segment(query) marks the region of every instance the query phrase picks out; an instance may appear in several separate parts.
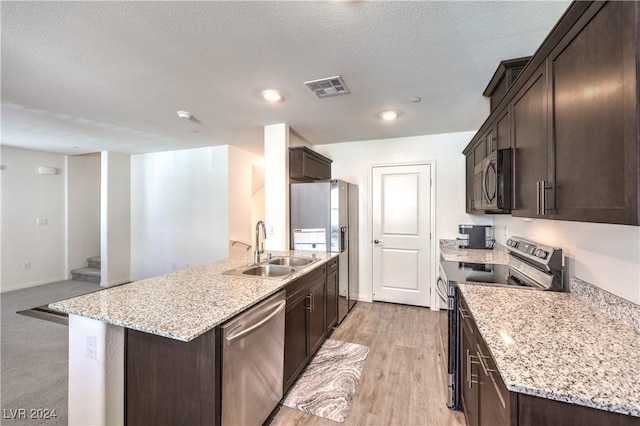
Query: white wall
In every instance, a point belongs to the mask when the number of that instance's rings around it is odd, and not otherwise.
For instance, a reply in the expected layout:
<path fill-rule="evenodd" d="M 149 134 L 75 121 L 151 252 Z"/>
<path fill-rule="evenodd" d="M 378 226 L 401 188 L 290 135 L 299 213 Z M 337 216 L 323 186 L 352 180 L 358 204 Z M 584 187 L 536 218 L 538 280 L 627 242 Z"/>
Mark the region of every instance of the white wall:
<path fill-rule="evenodd" d="M 67 266 L 65 270 L 70 280 L 70 270 L 87 266 L 87 257 L 100 255 L 100 232 L 101 164 L 101 157 L 99 153 L 73 156 L 66 156 L 67 172 L 66 176 L 67 212 Z"/>
<path fill-rule="evenodd" d="M 229 239 L 229 146 L 218 146 L 178 151 L 135 155 L 131 159 L 131 280 L 137 280 L 228 257 Z"/>
<path fill-rule="evenodd" d="M 65 260 L 65 156 L 2 146 L 0 148 L 2 169 L 0 173 L 1 184 L 1 229 L 0 290 L 3 292 L 62 280 L 66 279 Z M 58 170 L 56 175 L 40 175 L 37 170 L 39 166 L 54 167 Z M 46 226 L 37 226 L 37 218 L 48 220 Z M 24 270 L 22 264 L 26 261 L 30 262 L 30 269 Z"/>
<path fill-rule="evenodd" d="M 263 157 L 231 146 L 229 148 L 229 239 L 240 241 L 250 244 L 254 244 L 255 236 L 255 223 L 253 215 L 254 211 L 253 201 L 253 194 L 254 180 L 260 178 L 260 176 L 254 177 L 254 169 L 262 167 L 264 162 Z M 229 256 L 246 253 L 245 247 L 241 246 L 229 252 Z M 262 176 L 262 186 L 264 186 L 264 176 Z M 255 201 L 259 203 L 260 200 L 257 197 Z M 264 201 L 262 201 L 262 209 L 264 209 Z M 259 210 L 259 205 L 255 207 Z"/>
<path fill-rule="evenodd" d="M 489 217 L 466 215 L 465 210 L 465 158 L 462 151 L 476 132 L 457 133 L 344 143 L 313 146 L 316 151 L 332 159 L 332 177 L 357 184 L 360 192 L 359 215 L 360 264 L 359 268 L 360 284 L 360 299 L 370 301 L 372 293 L 371 262 L 371 245 L 370 200 L 371 192 L 370 183 L 371 165 L 377 165 L 416 162 L 435 159 L 437 175 L 434 185 L 436 192 L 436 226 L 434 239 L 455 239 L 458 235 L 458 224 L 465 223 L 491 224 L 493 220 Z M 439 259 L 439 253 L 436 248 L 435 259 Z M 432 271 L 432 278 L 436 274 Z"/>
<path fill-rule="evenodd" d="M 252 210 L 251 221 L 252 229 L 253 231 L 258 220 L 263 220 L 265 217 L 265 186 L 264 163 L 264 159 L 263 157 L 261 166 L 252 166 L 252 173 L 253 178 L 252 189 Z M 253 239 L 248 243 L 254 244 Z"/>
<path fill-rule="evenodd" d="M 130 282 L 130 243 L 131 239 L 130 224 L 131 209 L 130 204 L 130 159 L 129 155 L 111 152 L 102 152 L 101 157 L 101 255 L 102 259 L 101 278 L 101 286 L 110 286 Z"/>
<path fill-rule="evenodd" d="M 566 271 L 569 277 L 574 276 L 640 305 L 640 227 L 632 226 L 547 220 L 537 219 L 528 222 L 520 218 L 495 215 L 494 226 L 496 240 L 504 244 L 507 236 L 519 236 L 544 244 L 563 248 L 566 260 Z"/>

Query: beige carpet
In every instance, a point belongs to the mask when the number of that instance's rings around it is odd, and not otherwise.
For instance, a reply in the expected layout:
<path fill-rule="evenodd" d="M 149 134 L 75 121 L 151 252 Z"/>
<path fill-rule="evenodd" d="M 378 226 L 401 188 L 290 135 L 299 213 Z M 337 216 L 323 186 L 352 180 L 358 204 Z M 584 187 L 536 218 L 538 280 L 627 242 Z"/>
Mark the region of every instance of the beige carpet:
<path fill-rule="evenodd" d="M 67 425 L 68 389 L 68 327 L 58 324 L 17 314 L 16 312 L 100 289 L 96 284 L 73 281 L 64 281 L 1 294 L 1 351 L 0 362 L 1 406 L 3 415 L 0 421 L 1 425 L 27 425 L 44 424 L 51 425 Z M 43 418 L 45 412 L 37 409 L 48 410 L 49 419 Z M 55 417 L 51 416 L 55 409 Z"/>

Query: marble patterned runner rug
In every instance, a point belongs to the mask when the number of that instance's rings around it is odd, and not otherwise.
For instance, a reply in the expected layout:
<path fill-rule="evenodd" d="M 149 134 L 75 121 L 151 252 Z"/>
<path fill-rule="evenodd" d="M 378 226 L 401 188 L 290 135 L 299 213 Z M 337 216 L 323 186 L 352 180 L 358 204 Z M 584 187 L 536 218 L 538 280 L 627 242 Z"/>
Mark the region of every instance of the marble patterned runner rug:
<path fill-rule="evenodd" d="M 356 393 L 369 348 L 365 346 L 357 344 L 328 339 L 318 351 L 301 376 L 290 390 L 282 405 L 337 422 L 344 422 L 348 414 L 350 405 Z"/>

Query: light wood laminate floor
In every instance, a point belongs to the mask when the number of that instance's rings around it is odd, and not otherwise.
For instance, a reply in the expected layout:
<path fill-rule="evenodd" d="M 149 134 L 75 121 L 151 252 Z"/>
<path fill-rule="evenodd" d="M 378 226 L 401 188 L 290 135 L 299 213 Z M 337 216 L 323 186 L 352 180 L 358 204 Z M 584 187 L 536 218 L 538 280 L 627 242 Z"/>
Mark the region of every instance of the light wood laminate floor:
<path fill-rule="evenodd" d="M 366 345 L 370 348 L 358 390 L 344 425 L 465 425 L 464 414 L 450 410 L 446 406 L 446 364 L 447 318 L 446 311 L 436 312 L 423 308 L 384 303 L 367 303 L 359 302 L 341 325 L 334 332 L 329 338 Z M 339 425 L 334 422 L 286 407 L 281 407 L 269 425 L 273 426 L 306 425 Z"/>

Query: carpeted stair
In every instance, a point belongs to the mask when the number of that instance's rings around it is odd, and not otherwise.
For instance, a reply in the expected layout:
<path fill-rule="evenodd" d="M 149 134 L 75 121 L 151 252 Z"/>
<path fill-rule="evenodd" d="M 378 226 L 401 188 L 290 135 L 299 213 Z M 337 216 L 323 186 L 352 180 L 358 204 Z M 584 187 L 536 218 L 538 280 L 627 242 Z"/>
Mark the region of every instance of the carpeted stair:
<path fill-rule="evenodd" d="M 101 261 L 100 256 L 96 256 L 87 258 L 88 267 L 81 268 L 75 269 L 71 271 L 72 279 L 78 281 L 82 281 L 100 284 L 101 278 Z"/>

